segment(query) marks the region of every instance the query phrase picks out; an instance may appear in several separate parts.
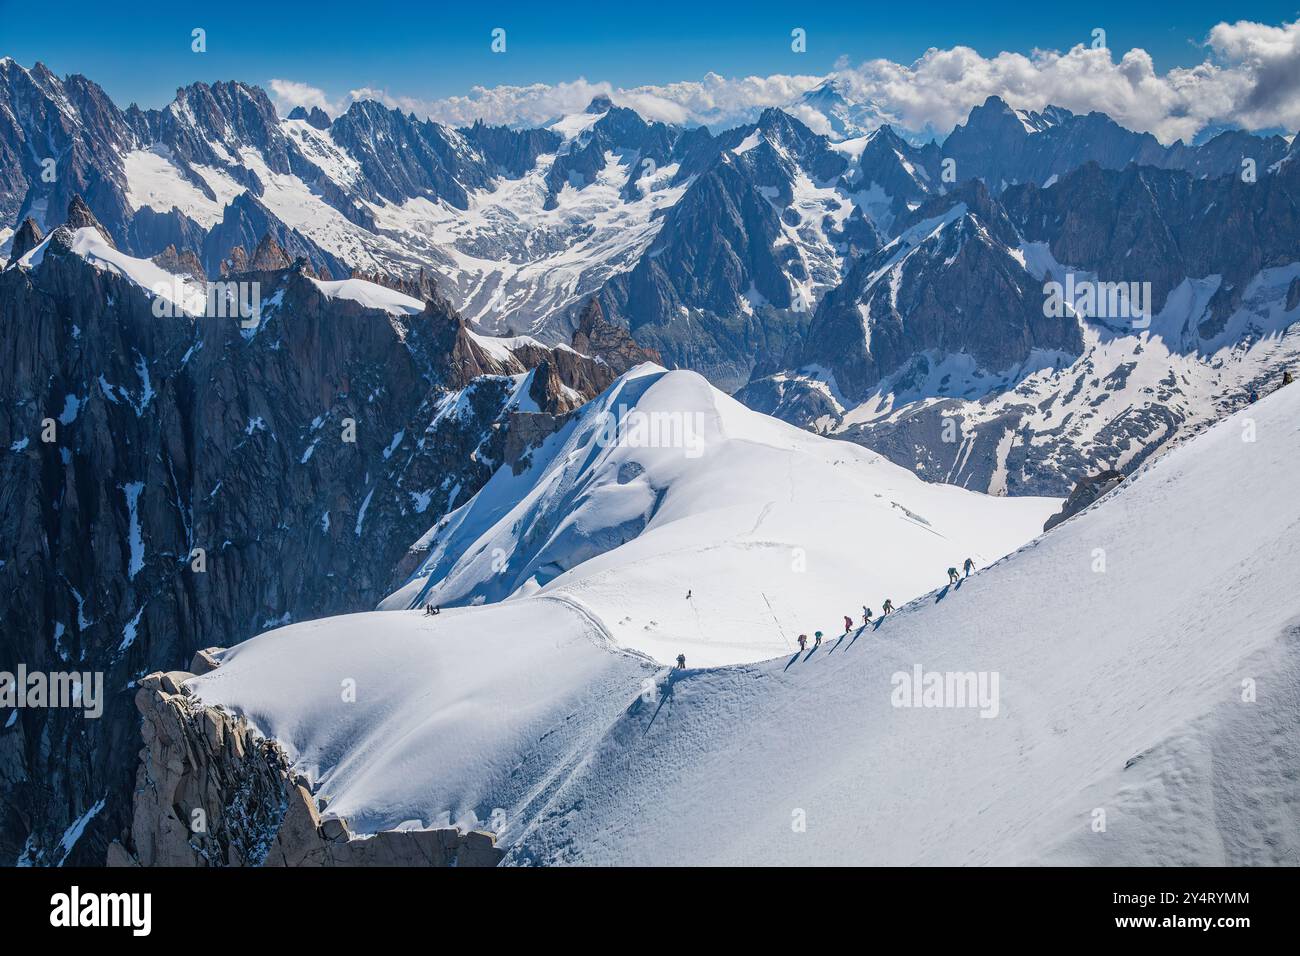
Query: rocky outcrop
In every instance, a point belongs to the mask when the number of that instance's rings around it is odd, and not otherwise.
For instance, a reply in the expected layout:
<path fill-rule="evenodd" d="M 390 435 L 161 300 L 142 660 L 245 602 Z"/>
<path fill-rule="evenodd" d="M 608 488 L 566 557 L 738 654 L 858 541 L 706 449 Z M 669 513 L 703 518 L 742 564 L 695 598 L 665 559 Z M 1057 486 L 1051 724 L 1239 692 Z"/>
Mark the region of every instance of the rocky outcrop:
<path fill-rule="evenodd" d="M 1084 476 L 1077 480 L 1074 488 L 1065 501 L 1061 511 L 1053 515 L 1045 522 L 1043 531 L 1047 531 L 1084 510 L 1097 500 L 1117 487 L 1124 479 L 1124 474 L 1116 470 L 1106 470 L 1096 474 Z"/>
<path fill-rule="evenodd" d="M 657 350 L 640 346 L 625 328 L 607 321 L 597 298 L 591 297 L 584 306 L 571 340 L 572 347 L 579 352 L 599 359 L 620 375 L 639 364 L 647 361 L 662 365 L 662 358 Z"/>
<path fill-rule="evenodd" d="M 221 274 L 223 260 L 232 258 L 233 247 L 240 246 L 246 251 L 255 251 L 268 235 L 289 261 L 306 258 L 321 278 L 349 275 L 350 268 L 343 260 L 324 249 L 299 231 L 286 225 L 250 191 L 244 191 L 231 200 L 224 210 L 222 220 L 214 225 L 204 237 L 200 257 L 209 275 Z M 242 267 L 233 263 L 226 271 L 237 272 L 255 268 L 250 257 L 248 264 Z"/>
<path fill-rule="evenodd" d="M 131 825 L 124 838 L 110 843 L 105 862 L 118 866 L 217 867 L 234 866 L 496 866 L 503 854 L 495 845 L 495 835 L 485 831 L 462 832 L 455 828 L 385 831 L 371 835 L 354 835 L 345 820 L 330 815 L 323 799 L 312 794 L 306 780 L 294 773 L 280 744 L 259 734 L 245 720 L 191 698 L 184 685 L 195 674 L 176 671 L 151 673 L 140 680 L 135 695 L 144 745 L 139 754 Z"/>
<path fill-rule="evenodd" d="M 164 251 L 153 257 L 152 261 L 160 267 L 174 274 L 202 281 L 206 278 L 202 265 L 193 250 L 187 249 L 179 252 L 174 245 L 168 245 Z"/>
<path fill-rule="evenodd" d="M 424 301 L 433 300 L 441 302 L 447 301 L 438 290 L 436 278 L 426 269 L 420 268 L 415 276 L 407 278 L 393 276 L 383 272 L 352 269 L 351 278 L 359 278 L 383 286 Z"/>
<path fill-rule="evenodd" d="M 275 240 L 273 236 L 268 233 L 263 236 L 255 249 L 249 265 L 249 271 L 262 272 L 278 271 L 289 268 L 292 264 L 292 260 Z"/>
<path fill-rule="evenodd" d="M 95 228 L 110 246 L 117 247 L 109 231 L 102 226 L 95 217 L 80 195 L 74 195 L 68 207 L 65 223 L 67 227 L 73 230 L 84 228 Z"/>
<path fill-rule="evenodd" d="M 33 218 L 27 217 L 17 231 L 11 244 L 9 262 L 16 262 L 24 255 L 40 244 L 44 237 L 43 231 Z"/>
<path fill-rule="evenodd" d="M 249 259 L 246 251 L 243 246 L 238 244 L 231 247 L 227 255 L 219 261 L 218 274 L 223 277 L 229 275 L 244 273 L 249 271 Z"/>
<path fill-rule="evenodd" d="M 293 120 L 304 120 L 318 130 L 327 130 L 332 122 L 326 112 L 318 106 L 313 106 L 309 112 L 302 106 L 298 106 L 291 111 L 287 118 Z"/>

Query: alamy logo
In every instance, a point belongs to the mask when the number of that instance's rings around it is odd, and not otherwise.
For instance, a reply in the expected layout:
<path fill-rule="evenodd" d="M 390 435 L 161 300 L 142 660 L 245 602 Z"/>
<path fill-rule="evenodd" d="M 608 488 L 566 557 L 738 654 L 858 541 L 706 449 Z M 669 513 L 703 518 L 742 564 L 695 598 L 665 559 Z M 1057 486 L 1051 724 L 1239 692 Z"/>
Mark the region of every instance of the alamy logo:
<path fill-rule="evenodd" d="M 73 885 L 68 893 L 56 893 L 51 898 L 50 926 L 64 928 L 87 927 L 130 927 L 135 937 L 148 936 L 151 931 L 151 893 L 82 893 L 77 885 Z"/>
<path fill-rule="evenodd" d="M 1054 280 L 1045 283 L 1043 289 L 1045 297 L 1043 312 L 1045 317 L 1060 318 L 1070 314 L 1085 318 L 1118 319 L 1131 322 L 1133 328 L 1142 329 L 1149 327 L 1151 320 L 1152 295 L 1150 282 L 1111 282 L 1087 280 L 1076 280 L 1073 273 L 1067 273 L 1063 284 Z"/>
<path fill-rule="evenodd" d="M 155 283 L 151 290 L 154 295 L 152 310 L 156 318 L 171 318 L 196 314 L 210 318 L 237 318 L 241 327 L 246 329 L 256 327 L 260 321 L 261 306 L 260 281 L 219 281 L 208 283 L 201 302 L 197 291 L 177 276 L 169 280 Z"/>
<path fill-rule="evenodd" d="M 0 671 L 0 707 L 19 709 L 28 708 L 79 708 L 84 710 L 86 718 L 99 718 L 103 712 L 103 672 L 56 672 L 28 671 L 25 664 L 19 664 L 16 672 Z"/>
<path fill-rule="evenodd" d="M 891 680 L 892 687 L 891 704 L 898 708 L 979 708 L 981 718 L 995 718 L 999 712 L 999 672 L 952 672 L 924 671 L 920 664 L 915 664 L 911 672 L 898 671 L 893 674 Z"/>
<path fill-rule="evenodd" d="M 596 440 L 599 447 L 613 447 L 682 449 L 688 459 L 701 457 L 704 449 L 702 412 L 643 411 L 620 406 L 617 414 L 606 416 Z"/>

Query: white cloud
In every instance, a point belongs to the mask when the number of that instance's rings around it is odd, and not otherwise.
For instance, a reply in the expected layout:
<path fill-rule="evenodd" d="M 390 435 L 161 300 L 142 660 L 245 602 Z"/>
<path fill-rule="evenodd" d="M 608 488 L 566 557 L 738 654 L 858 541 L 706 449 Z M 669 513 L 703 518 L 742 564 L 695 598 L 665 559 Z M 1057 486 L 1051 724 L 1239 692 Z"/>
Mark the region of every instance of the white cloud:
<path fill-rule="evenodd" d="M 996 93 L 1014 107 L 1038 110 L 1054 104 L 1077 112 L 1102 111 L 1127 128 L 1150 132 L 1166 143 L 1179 138 L 1188 139 L 1211 123 L 1231 123 L 1253 130 L 1280 126 L 1292 130 L 1300 125 L 1300 22 L 1274 27 L 1246 22 L 1217 24 L 1205 41 L 1206 58 L 1196 66 L 1157 73 L 1149 53 L 1137 47 L 1116 58 L 1110 50 L 1078 45 L 1065 52 L 1037 50 L 1028 55 L 1006 52 L 987 59 L 971 48 L 931 49 L 909 66 L 878 59 L 838 69 L 835 75 L 854 100 L 875 101 L 910 128 L 923 128 L 927 123 L 944 132 L 963 120 L 971 108 Z"/>
<path fill-rule="evenodd" d="M 340 106 L 330 100 L 323 90 L 302 82 L 276 78 L 269 81 L 273 102 L 280 116 L 285 116 L 296 107 L 301 106 L 309 110 L 315 107 L 321 108 L 332 117 L 337 116 L 341 110 Z"/>
<path fill-rule="evenodd" d="M 1228 123 L 1252 129 L 1300 127 L 1300 22 L 1277 26 L 1241 21 L 1216 25 L 1204 40 L 1205 59 L 1193 67 L 1157 72 L 1149 54 L 1137 47 L 1120 55 L 1081 44 L 1066 51 L 1003 52 L 986 58 L 970 47 L 931 49 L 910 65 L 878 58 L 854 65 L 842 59 L 830 76 L 853 103 L 872 105 L 870 112 L 910 129 L 947 133 L 990 95 L 999 95 L 1014 107 L 1038 110 L 1053 104 L 1079 112 L 1101 110 L 1126 127 L 1151 132 L 1164 142 L 1190 138 L 1209 124 Z M 683 125 L 706 124 L 717 130 L 750 121 L 766 106 L 783 106 L 821 133 L 829 130 L 823 116 L 796 101 L 828 77 L 784 74 L 730 78 L 711 73 L 699 80 L 625 88 L 581 78 L 562 83 L 472 88 L 468 94 L 437 99 L 402 96 L 371 88 L 351 90 L 348 100 L 367 98 L 451 125 L 465 126 L 480 118 L 491 124 L 534 126 L 583 109 L 596 95 L 606 95 L 652 119 Z M 271 85 L 278 109 L 318 105 L 335 115 L 347 104 L 331 104 L 323 91 L 303 83 L 274 79 Z"/>

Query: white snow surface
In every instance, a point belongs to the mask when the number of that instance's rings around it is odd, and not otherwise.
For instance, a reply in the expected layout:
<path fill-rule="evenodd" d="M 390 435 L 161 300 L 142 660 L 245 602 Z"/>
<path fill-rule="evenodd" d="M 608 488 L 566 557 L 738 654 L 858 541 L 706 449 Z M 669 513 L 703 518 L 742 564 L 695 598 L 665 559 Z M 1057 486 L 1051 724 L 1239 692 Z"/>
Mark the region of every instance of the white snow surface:
<path fill-rule="evenodd" d="M 204 699 L 242 712 L 289 747 L 292 759 L 359 829 L 497 816 L 508 864 L 1255 864 L 1296 862 L 1300 849 L 1296 722 L 1300 719 L 1300 603 L 1292 580 L 1300 548 L 1300 499 L 1294 494 L 1293 463 L 1300 458 L 1300 388 L 1288 388 L 1231 417 L 1142 469 L 1096 505 L 955 587 L 921 595 L 881 625 L 831 639 L 816 651 L 737 666 L 653 673 L 645 659 L 609 645 L 598 623 L 557 593 L 447 610 L 435 618 L 403 610 L 327 619 L 267 633 L 228 652 L 220 668 L 188 684 Z M 917 668 L 998 676 L 996 716 L 972 708 L 896 706 L 896 676 Z M 804 464 L 813 487 L 847 464 Z M 641 372 L 623 387 L 671 384 L 674 375 Z M 731 442 L 762 444 L 760 429 L 735 427 Z M 744 587 L 744 564 L 710 586 Z M 340 685 L 354 678 L 357 702 L 342 703 Z M 870 540 L 857 542 L 855 563 L 874 550 Z M 1094 832 L 1096 809 L 1106 810 L 1106 830 Z"/>
<path fill-rule="evenodd" d="M 691 663 L 708 666 L 756 660 L 789 651 L 798 633 L 840 633 L 846 613 L 858 620 L 864 603 L 877 611 L 887 597 L 897 605 L 928 590 L 968 557 L 986 565 L 1032 538 L 1061 503 L 1049 498 L 998 499 L 924 481 L 861 446 L 829 440 L 750 410 L 711 386 L 699 374 L 645 364 L 622 377 L 532 455 L 532 466 L 518 475 L 502 467 L 479 493 L 420 540 L 430 553 L 413 579 L 381 605 L 386 608 L 495 602 L 539 593 L 573 604 L 598 620 L 613 642 L 669 663 L 683 652 Z"/>
<path fill-rule="evenodd" d="M 627 703 L 628 690 L 655 673 L 653 666 L 631 654 L 613 653 L 602 643 L 597 627 L 582 614 L 560 601 L 538 599 L 480 608 L 447 609 L 434 618 L 417 611 L 363 613 L 300 623 L 267 632 L 226 652 L 220 667 L 188 684 L 204 701 L 217 702 L 246 715 L 257 729 L 282 743 L 298 771 L 308 775 L 316 791 L 329 797 L 327 816 L 344 817 L 355 831 L 365 833 L 406 824 L 474 826 L 490 819 L 494 808 L 512 808 L 530 799 L 540 780 L 574 750 L 585 751 Z M 355 701 L 344 701 L 347 681 L 355 682 Z"/>
<path fill-rule="evenodd" d="M 687 673 L 667 684 L 663 707 L 631 707 L 555 796 L 513 839 L 513 862 L 788 864 L 1294 864 L 1300 857 L 1300 791 L 1295 778 L 1300 710 L 1300 604 L 1292 582 L 1300 547 L 1300 507 L 1291 476 L 1300 451 L 1300 388 L 1289 388 L 1234 416 L 1145 468 L 1110 497 L 950 592 L 928 594 L 882 625 L 814 654 L 733 668 Z M 894 707 L 894 675 L 920 665 L 927 671 L 998 673 L 999 715 L 985 720 L 976 709 Z M 1093 831 L 1096 809 L 1106 811 L 1105 832 Z M 791 827 L 798 811 L 807 821 L 806 832 Z M 1247 681 L 1259 696 L 1246 702 Z"/>
<path fill-rule="evenodd" d="M 362 279 L 350 278 L 345 280 L 325 281 L 310 279 L 326 298 L 356 301 L 365 307 L 381 310 L 394 315 L 415 315 L 423 312 L 424 304 L 421 300 L 392 289 Z"/>

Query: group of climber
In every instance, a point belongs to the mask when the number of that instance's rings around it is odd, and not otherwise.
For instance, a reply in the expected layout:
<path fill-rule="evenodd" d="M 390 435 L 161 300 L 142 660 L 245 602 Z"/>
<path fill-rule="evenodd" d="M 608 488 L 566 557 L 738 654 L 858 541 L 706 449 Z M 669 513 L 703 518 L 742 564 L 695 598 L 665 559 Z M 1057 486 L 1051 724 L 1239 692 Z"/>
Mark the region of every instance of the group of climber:
<path fill-rule="evenodd" d="M 865 628 L 874 622 L 872 609 L 863 604 L 862 627 Z M 949 567 L 947 571 L 950 585 L 958 583 L 962 578 L 956 567 Z M 962 568 L 965 577 L 969 577 L 975 567 L 974 560 L 968 557 L 964 562 Z M 886 599 L 882 606 L 882 617 L 890 615 L 895 609 L 891 599 Z M 815 650 L 820 647 L 824 636 L 822 631 L 814 631 L 812 648 Z M 801 652 L 806 650 L 809 638 L 806 634 L 799 634 L 797 640 Z M 852 616 L 844 615 L 844 634 L 849 634 L 853 628 Z M 678 669 L 685 669 L 685 654 L 678 654 L 676 665 Z M 691 597 L 689 590 L 687 597 Z"/>
<path fill-rule="evenodd" d="M 957 584 L 961 579 L 962 575 L 960 575 L 955 567 L 950 567 L 947 572 L 950 584 Z M 968 577 L 974 568 L 974 563 L 972 559 L 968 557 L 963 564 L 964 577 Z"/>
<path fill-rule="evenodd" d="M 864 628 L 874 623 L 873 612 L 870 607 L 862 605 L 862 627 Z M 886 599 L 882 606 L 882 617 L 892 614 L 895 609 L 891 599 Z M 955 567 L 949 567 L 948 572 L 950 584 L 958 581 L 962 578 Z M 853 629 L 853 619 L 848 615 L 844 615 L 844 634 L 848 635 Z M 963 565 L 964 574 L 968 577 L 975 567 L 972 558 L 967 558 Z M 814 636 L 813 650 L 820 647 L 823 636 L 822 631 L 815 631 Z M 806 650 L 808 639 L 807 635 L 799 634 L 798 639 L 800 652 Z"/>
<path fill-rule="evenodd" d="M 425 606 L 424 616 L 435 616 L 441 613 L 441 608 L 431 603 Z"/>

